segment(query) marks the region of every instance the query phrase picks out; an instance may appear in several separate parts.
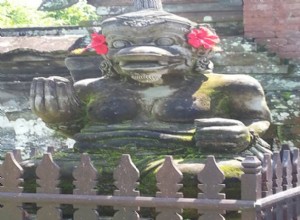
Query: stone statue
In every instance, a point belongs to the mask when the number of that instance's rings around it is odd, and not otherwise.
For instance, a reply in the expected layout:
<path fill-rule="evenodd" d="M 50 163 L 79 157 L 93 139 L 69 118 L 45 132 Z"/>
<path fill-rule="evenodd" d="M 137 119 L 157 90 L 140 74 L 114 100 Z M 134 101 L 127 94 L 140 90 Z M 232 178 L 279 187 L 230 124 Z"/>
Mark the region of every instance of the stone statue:
<path fill-rule="evenodd" d="M 209 25 L 195 23 L 187 19 L 166 12 L 162 10 L 160 1 L 135 1 L 136 11 L 104 20 L 101 25 L 101 32 L 94 34 L 93 39 L 99 40 L 90 45 L 103 57 L 100 66 L 99 77 L 79 80 L 75 82 L 62 77 L 34 78 L 31 89 L 31 110 L 44 121 L 50 127 L 70 136 L 76 140 L 75 148 L 81 151 L 95 151 L 102 148 L 119 148 L 123 146 L 142 147 L 153 149 L 163 148 L 175 152 L 179 149 L 193 149 L 200 153 L 211 152 L 237 154 L 252 146 L 253 142 L 267 130 L 270 124 L 270 112 L 267 106 L 263 89 L 257 80 L 247 75 L 227 75 L 213 73 L 213 66 L 209 58 L 219 40 L 213 29 Z M 69 57 L 66 61 L 67 67 L 71 65 L 73 57 Z"/>

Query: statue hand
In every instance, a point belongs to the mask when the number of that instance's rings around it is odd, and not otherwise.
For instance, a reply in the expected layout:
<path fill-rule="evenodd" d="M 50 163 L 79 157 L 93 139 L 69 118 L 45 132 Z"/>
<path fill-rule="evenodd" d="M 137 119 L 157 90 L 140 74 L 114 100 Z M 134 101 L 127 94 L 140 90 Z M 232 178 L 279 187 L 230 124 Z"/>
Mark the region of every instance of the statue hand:
<path fill-rule="evenodd" d="M 196 132 L 195 137 L 196 142 L 196 146 L 200 147 L 200 149 L 207 151 L 223 153 L 232 153 L 239 152 L 247 148 L 250 143 L 251 139 L 251 135 L 249 129 L 240 121 L 231 119 L 217 118 L 210 118 L 206 119 L 195 119 Z"/>
<path fill-rule="evenodd" d="M 47 123 L 54 123 L 67 122 L 72 120 L 76 120 L 79 116 L 81 112 L 81 106 L 80 102 L 75 93 L 72 83 L 68 79 L 61 77 L 55 76 L 47 78 L 40 77 L 34 78 L 31 85 L 30 98 L 30 102 L 31 108 L 34 113 L 41 118 Z"/>

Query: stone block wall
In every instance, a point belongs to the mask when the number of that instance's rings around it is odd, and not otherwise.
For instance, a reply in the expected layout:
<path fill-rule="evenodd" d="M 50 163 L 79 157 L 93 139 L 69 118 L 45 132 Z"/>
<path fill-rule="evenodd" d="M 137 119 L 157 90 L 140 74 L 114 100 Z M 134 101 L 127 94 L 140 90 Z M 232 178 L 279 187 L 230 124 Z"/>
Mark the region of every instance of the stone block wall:
<path fill-rule="evenodd" d="M 245 36 L 249 38 L 254 38 L 257 42 L 266 46 L 269 51 L 276 53 L 282 58 L 288 58 L 300 60 L 300 1 L 298 0 L 245 0 L 243 8 L 244 12 L 244 26 Z"/>
<path fill-rule="evenodd" d="M 42 152 L 51 146 L 57 147 L 72 145 L 72 140 L 63 138 L 50 129 L 46 127 L 44 123 L 31 112 L 29 102 L 30 83 L 34 77 L 46 77 L 56 75 L 66 77 L 70 77 L 69 72 L 65 65 L 64 60 L 68 54 L 67 49 L 81 36 L 87 34 L 86 29 L 80 28 L 66 27 L 68 28 L 35 28 L 3 29 L 0 30 L 0 158 L 8 151 L 15 148 L 22 150 L 23 158 L 29 157 L 31 149 L 35 148 L 38 152 Z"/>

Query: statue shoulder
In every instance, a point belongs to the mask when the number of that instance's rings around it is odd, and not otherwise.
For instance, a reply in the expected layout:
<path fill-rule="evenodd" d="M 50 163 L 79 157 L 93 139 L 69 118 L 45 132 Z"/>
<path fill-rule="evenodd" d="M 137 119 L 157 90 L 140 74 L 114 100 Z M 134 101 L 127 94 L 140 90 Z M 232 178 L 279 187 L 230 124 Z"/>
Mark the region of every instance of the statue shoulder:
<path fill-rule="evenodd" d="M 81 100 L 85 100 L 87 96 L 90 96 L 90 94 L 95 94 L 104 93 L 104 92 L 109 89 L 107 88 L 110 83 L 106 81 L 110 80 L 105 78 L 99 77 L 101 78 L 93 78 L 85 79 L 78 81 L 75 83 L 74 84 L 74 88 L 77 94 L 81 99 Z"/>
<path fill-rule="evenodd" d="M 247 119 L 262 119 L 270 122 L 271 118 L 270 111 L 267 105 L 264 92 L 262 87 L 260 83 L 254 78 L 250 76 L 246 75 L 212 74 L 208 74 L 207 79 L 201 86 L 194 97 L 196 98 L 201 98 L 201 95 L 206 94 L 211 100 L 211 101 L 218 110 L 218 107 L 222 106 L 222 110 L 226 109 L 230 109 L 229 114 L 232 117 L 242 117 L 246 120 Z"/>
<path fill-rule="evenodd" d="M 220 74 L 210 73 L 212 74 L 207 74 L 205 75 L 207 79 L 201 86 L 200 90 L 220 91 L 225 92 L 236 93 L 240 94 L 241 93 L 248 93 L 259 94 L 263 95 L 264 94 L 263 89 L 260 83 L 254 78 L 252 76 L 240 74 Z"/>

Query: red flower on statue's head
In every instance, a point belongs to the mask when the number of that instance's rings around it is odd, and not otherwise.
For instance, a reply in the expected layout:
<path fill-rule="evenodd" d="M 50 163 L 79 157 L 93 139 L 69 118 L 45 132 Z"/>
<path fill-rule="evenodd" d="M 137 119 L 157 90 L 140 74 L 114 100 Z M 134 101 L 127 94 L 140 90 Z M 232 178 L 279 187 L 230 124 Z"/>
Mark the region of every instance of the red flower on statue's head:
<path fill-rule="evenodd" d="M 98 54 L 102 55 L 107 54 L 108 50 L 108 47 L 106 43 L 106 39 L 104 35 L 96 33 L 94 33 L 91 35 L 92 39 L 91 43 L 86 47 L 89 48 L 93 48 L 96 52 Z"/>
<path fill-rule="evenodd" d="M 209 50 L 214 49 L 215 45 L 220 42 L 220 40 L 218 36 L 212 31 L 209 28 L 205 27 L 201 27 L 197 29 L 197 28 L 192 29 L 191 32 L 189 32 L 187 36 L 188 38 L 188 43 L 193 47 L 197 49 L 201 47 L 202 47 L 207 50 Z"/>

